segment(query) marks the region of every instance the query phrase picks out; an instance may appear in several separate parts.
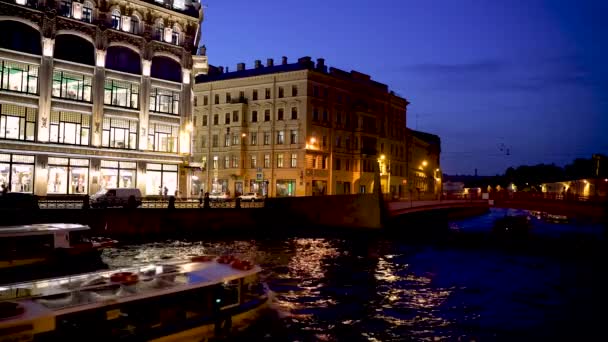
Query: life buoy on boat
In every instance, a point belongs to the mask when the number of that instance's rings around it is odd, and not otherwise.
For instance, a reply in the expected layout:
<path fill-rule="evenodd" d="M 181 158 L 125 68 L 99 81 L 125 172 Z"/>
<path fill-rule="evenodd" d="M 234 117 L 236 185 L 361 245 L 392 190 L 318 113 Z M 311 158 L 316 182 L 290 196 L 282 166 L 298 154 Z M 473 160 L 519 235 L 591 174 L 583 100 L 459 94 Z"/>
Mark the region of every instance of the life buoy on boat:
<path fill-rule="evenodd" d="M 215 258 L 215 256 L 207 255 L 202 255 L 200 256 L 196 256 L 191 258 L 191 262 L 209 262 L 214 260 Z"/>
<path fill-rule="evenodd" d="M 113 282 L 122 283 L 127 285 L 131 285 L 137 283 L 139 279 L 137 274 L 130 272 L 119 272 L 115 273 L 110 276 L 110 280 Z"/>
<path fill-rule="evenodd" d="M 250 270 L 253 268 L 253 264 L 250 261 L 244 260 L 235 259 L 232 263 L 231 266 L 236 269 L 241 270 Z"/>
<path fill-rule="evenodd" d="M 224 256 L 220 256 L 217 260 L 218 263 L 224 264 L 228 264 L 232 263 L 235 259 L 236 258 L 232 255 L 222 255 Z"/>

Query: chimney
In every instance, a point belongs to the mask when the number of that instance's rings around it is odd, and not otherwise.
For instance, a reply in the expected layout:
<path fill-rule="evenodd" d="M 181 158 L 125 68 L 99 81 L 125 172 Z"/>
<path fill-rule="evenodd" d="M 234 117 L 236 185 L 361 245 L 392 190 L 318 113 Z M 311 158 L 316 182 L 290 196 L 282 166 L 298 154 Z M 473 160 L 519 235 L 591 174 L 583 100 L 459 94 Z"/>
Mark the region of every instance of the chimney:
<path fill-rule="evenodd" d="M 317 61 L 317 70 L 324 72 L 324 73 L 327 72 L 327 68 L 324 63 L 324 58 L 318 58 Z"/>
<path fill-rule="evenodd" d="M 255 63 L 255 69 L 261 68 L 262 67 L 261 60 L 255 60 L 254 65 Z"/>
<path fill-rule="evenodd" d="M 298 63 L 301 64 L 310 64 L 311 61 L 311 57 L 307 56 L 299 58 L 298 59 Z M 314 67 L 314 62 L 313 65 Z"/>
<path fill-rule="evenodd" d="M 274 66 L 274 62 L 272 58 L 268 58 L 267 61 L 266 65 L 267 67 L 271 67 Z"/>
<path fill-rule="evenodd" d="M 230 72 L 229 71 L 229 67 L 227 65 L 225 68 L 226 73 Z"/>
<path fill-rule="evenodd" d="M 287 63 L 287 58 L 288 57 L 284 56 L 282 58 L 282 65 L 286 65 Z"/>
<path fill-rule="evenodd" d="M 237 66 L 237 71 L 241 71 L 245 70 L 245 63 L 238 63 Z"/>
<path fill-rule="evenodd" d="M 224 72 L 224 67 L 223 66 L 219 66 L 219 70 L 220 74 L 223 74 Z"/>

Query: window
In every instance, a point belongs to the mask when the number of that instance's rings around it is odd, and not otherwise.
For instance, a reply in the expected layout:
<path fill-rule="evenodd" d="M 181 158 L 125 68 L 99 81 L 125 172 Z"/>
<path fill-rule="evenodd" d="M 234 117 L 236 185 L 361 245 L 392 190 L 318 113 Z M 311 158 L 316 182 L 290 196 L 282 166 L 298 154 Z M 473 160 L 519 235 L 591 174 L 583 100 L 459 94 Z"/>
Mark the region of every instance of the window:
<path fill-rule="evenodd" d="M 317 158 L 313 156 L 312 159 L 312 167 L 314 170 L 317 166 Z"/>
<path fill-rule="evenodd" d="M 220 124 L 219 123 L 219 116 L 218 114 L 214 114 L 213 120 L 213 124 L 216 125 Z"/>
<path fill-rule="evenodd" d="M 232 121 L 235 122 L 239 122 L 239 111 L 233 111 L 233 116 Z"/>
<path fill-rule="evenodd" d="M 278 131 L 277 134 L 277 139 L 276 144 L 284 144 L 284 131 Z"/>
<path fill-rule="evenodd" d="M 325 147 L 327 146 L 327 136 L 323 136 L 322 139 L 322 146 Z"/>
<path fill-rule="evenodd" d="M 103 119 L 102 146 L 111 148 L 132 149 L 137 149 L 137 135 L 138 129 L 137 121 L 133 120 L 112 118 L 107 117 Z"/>
<path fill-rule="evenodd" d="M 245 97 L 244 91 L 240 91 L 239 94 L 239 101 L 243 101 Z"/>
<path fill-rule="evenodd" d="M 322 157 L 322 160 L 321 158 L 322 163 L 321 167 L 322 169 L 326 169 L 327 167 L 327 157 Z"/>
<path fill-rule="evenodd" d="M 266 109 L 264 115 L 264 121 L 266 122 L 270 121 L 270 110 L 268 109 Z"/>
<path fill-rule="evenodd" d="M 34 156 L 22 155 L 0 154 L 0 182 L 10 187 L 10 192 L 21 192 L 32 193 L 33 189 L 34 171 L 34 164 L 35 158 Z"/>
<path fill-rule="evenodd" d="M 230 113 L 225 113 L 225 124 L 230 124 Z"/>
<path fill-rule="evenodd" d="M 234 168 L 238 168 L 239 166 L 239 158 L 236 156 L 232 156 L 232 167 Z"/>
<path fill-rule="evenodd" d="M 345 161 L 345 169 L 346 171 L 350 171 L 350 160 L 348 159 L 346 160 Z"/>
<path fill-rule="evenodd" d="M 265 154 L 264 157 L 264 168 L 270 168 L 270 156 L 269 154 Z"/>
<path fill-rule="evenodd" d="M 231 101 L 231 95 L 230 93 L 226 93 L 225 96 L 226 103 L 230 103 Z"/>
<path fill-rule="evenodd" d="M 297 144 L 297 130 L 291 130 L 290 133 L 290 144 Z"/>
<path fill-rule="evenodd" d="M 319 87 L 317 86 L 313 86 L 313 96 L 318 97 L 319 95 Z"/>
<path fill-rule="evenodd" d="M 201 140 L 201 148 L 206 148 L 207 146 L 207 137 L 206 135 L 202 135 Z"/>
<path fill-rule="evenodd" d="M 270 88 L 266 88 L 265 91 L 265 99 L 270 99 L 271 95 L 271 91 Z"/>
<path fill-rule="evenodd" d="M 284 110 L 283 108 L 279 108 L 278 111 L 278 117 L 277 119 L 281 121 L 284 120 Z"/>
<path fill-rule="evenodd" d="M 131 18 L 131 25 L 130 29 L 131 33 L 135 34 L 139 34 L 140 26 L 140 21 L 138 16 L 134 15 Z"/>
<path fill-rule="evenodd" d="M 89 145 L 90 133 L 90 124 L 91 116 L 85 114 L 69 112 L 58 112 L 52 111 L 50 117 L 50 134 L 49 141 L 54 143 L 78 145 Z"/>
<path fill-rule="evenodd" d="M 121 15 L 119 10 L 118 9 L 114 9 L 111 14 L 111 26 L 112 28 L 117 30 L 120 29 L 121 25 Z"/>
<path fill-rule="evenodd" d="M 341 111 L 337 111 L 336 116 L 336 122 L 337 126 L 340 126 L 341 124 L 342 118 Z"/>
<path fill-rule="evenodd" d="M 229 169 L 230 167 L 230 158 L 229 156 L 225 156 L 224 159 L 224 169 Z"/>
<path fill-rule="evenodd" d="M 313 108 L 313 121 L 318 121 L 319 119 L 319 113 L 317 108 Z"/>
<path fill-rule="evenodd" d="M 219 165 L 218 164 L 218 156 L 214 156 L 213 159 L 212 168 L 214 169 L 218 169 Z"/>
<path fill-rule="evenodd" d="M 175 24 L 172 31 L 171 42 L 171 43 L 175 45 L 179 45 L 180 43 L 181 29 L 176 25 Z"/>
<path fill-rule="evenodd" d="M 179 134 L 179 127 L 164 124 L 160 124 L 150 123 L 148 131 L 148 149 L 153 151 L 164 152 L 168 152 L 177 153 L 177 145 Z"/>
<path fill-rule="evenodd" d="M 252 97 L 253 100 L 258 100 L 258 92 L 257 90 L 253 90 Z"/>
<path fill-rule="evenodd" d="M 250 132 L 251 140 L 251 145 L 253 146 L 257 145 L 257 132 L 252 132 L 251 134 Z"/>
<path fill-rule="evenodd" d="M 208 105 L 208 97 L 206 94 L 203 98 L 203 105 L 206 105 L 204 106 Z"/>
<path fill-rule="evenodd" d="M 232 144 L 234 145 L 238 145 L 239 143 L 239 135 L 237 134 L 233 134 L 232 137 Z"/>
<path fill-rule="evenodd" d="M 252 111 L 251 118 L 251 122 L 257 122 L 258 120 L 258 115 L 257 111 Z"/>
<path fill-rule="evenodd" d="M 217 93 L 214 97 L 214 104 L 219 104 L 219 96 Z"/>
<path fill-rule="evenodd" d="M 5 61 L 0 61 L 2 68 L 0 71 L 1 81 L 1 85 L 0 89 L 31 94 L 37 94 L 38 90 L 38 66 L 20 63 Z"/>
<path fill-rule="evenodd" d="M 229 134 L 225 134 L 224 145 L 224 147 L 229 147 L 230 145 L 230 136 Z"/>
<path fill-rule="evenodd" d="M 72 5 L 72 1 L 70 0 L 62 0 L 60 6 L 59 14 L 62 16 L 69 17 L 71 17 Z"/>
<path fill-rule="evenodd" d="M 52 157 L 48 157 L 48 172 L 47 193 L 52 194 L 87 194 L 89 167 L 89 160 L 85 159 L 75 159 Z"/>
<path fill-rule="evenodd" d="M 350 149 L 350 137 L 346 137 L 345 140 L 345 147 L 346 149 Z"/>
<path fill-rule="evenodd" d="M 278 92 L 278 96 L 279 98 L 283 98 L 284 96 L 284 89 L 283 87 L 279 87 Z"/>
<path fill-rule="evenodd" d="M 52 97 L 64 98 L 73 100 L 91 102 L 91 87 L 92 77 L 59 71 L 55 71 L 53 74 L 52 93 Z"/>
<path fill-rule="evenodd" d="M 328 112 L 325 108 L 323 111 L 323 121 L 326 122 L 328 121 Z"/>
<path fill-rule="evenodd" d="M 207 115 L 203 115 L 202 118 L 202 126 L 207 126 L 208 124 L 208 117 Z"/>
<path fill-rule="evenodd" d="M 207 169 L 207 156 L 202 156 L 201 165 L 201 167 L 203 171 Z"/>
<path fill-rule="evenodd" d="M 292 88 L 292 96 L 294 97 L 298 96 L 298 89 L 296 85 L 293 85 Z"/>
<path fill-rule="evenodd" d="M 87 2 L 84 3 L 82 11 L 82 20 L 86 22 L 91 23 L 93 18 L 93 8 L 94 8 L 93 4 L 87 1 Z"/>
<path fill-rule="evenodd" d="M 10 104 L 0 104 L 0 139 L 10 139 L 30 141 L 35 141 L 35 136 L 36 124 L 37 110 L 33 108 L 28 108 Z"/>
<path fill-rule="evenodd" d="M 151 90 L 149 110 L 155 112 L 179 115 L 179 109 L 180 101 L 178 92 L 158 88 L 154 88 Z"/>
<path fill-rule="evenodd" d="M 154 164 L 148 163 L 146 171 L 147 176 L 146 179 L 146 194 L 149 195 L 155 195 L 154 194 L 167 196 L 169 194 L 177 193 L 178 185 L 178 165 L 162 164 Z"/>
<path fill-rule="evenodd" d="M 324 88 L 324 97 L 327 98 L 329 97 L 329 93 L 328 88 Z"/>
<path fill-rule="evenodd" d="M 219 144 L 219 138 L 217 134 L 216 134 L 212 136 L 212 147 L 213 147 L 217 148 Z"/>
<path fill-rule="evenodd" d="M 293 153 L 291 154 L 290 167 L 292 168 L 296 168 L 297 166 L 297 153 Z"/>
<path fill-rule="evenodd" d="M 298 115 L 297 113 L 297 109 L 296 107 L 292 107 L 291 110 L 291 119 L 293 120 L 297 120 Z"/>
<path fill-rule="evenodd" d="M 336 147 L 340 148 L 341 146 L 341 136 L 337 136 L 336 139 Z"/>
<path fill-rule="evenodd" d="M 347 113 L 345 116 L 345 127 L 348 128 L 350 127 L 350 115 Z"/>
<path fill-rule="evenodd" d="M 269 145 L 270 143 L 270 133 L 268 132 L 264 132 L 264 142 L 263 140 L 264 145 Z"/>
<path fill-rule="evenodd" d="M 285 156 L 281 153 L 279 153 L 276 155 L 277 159 L 277 168 L 282 168 L 284 167 L 284 163 L 283 157 Z"/>
<path fill-rule="evenodd" d="M 256 168 L 257 166 L 257 159 L 256 155 L 251 155 L 250 158 L 250 167 L 252 168 Z"/>
<path fill-rule="evenodd" d="M 340 158 L 336 158 L 335 161 L 335 170 L 341 170 L 341 162 Z"/>
<path fill-rule="evenodd" d="M 138 99 L 139 87 L 137 84 L 128 82 L 106 79 L 104 90 L 104 104 L 121 107 L 137 109 L 139 108 L 139 97 Z"/>

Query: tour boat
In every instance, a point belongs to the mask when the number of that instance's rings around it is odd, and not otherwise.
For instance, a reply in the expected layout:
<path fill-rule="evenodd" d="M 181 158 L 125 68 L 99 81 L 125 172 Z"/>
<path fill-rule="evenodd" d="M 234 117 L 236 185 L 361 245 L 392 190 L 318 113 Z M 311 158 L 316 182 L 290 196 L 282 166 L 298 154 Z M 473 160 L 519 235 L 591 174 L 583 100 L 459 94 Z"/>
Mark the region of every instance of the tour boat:
<path fill-rule="evenodd" d="M 68 260 L 73 257 L 80 259 L 86 256 L 99 256 L 102 249 L 113 246 L 117 241 L 105 238 L 90 238 L 86 236 L 91 227 L 86 225 L 67 223 L 48 223 L 44 224 L 38 224 L 15 226 L 0 226 L 0 270 L 21 266 L 49 263 Z"/>
<path fill-rule="evenodd" d="M 245 328 L 267 310 L 269 303 L 269 289 L 257 278 L 261 268 L 249 262 L 229 257 L 199 257 L 186 261 L 171 261 L 164 263 L 110 270 L 9 285 L 0 288 L 0 313 L 0 341 L 11 340 L 47 341 L 78 340 L 100 340 L 109 341 L 113 339 L 147 341 L 199 341 L 217 337 L 225 337 L 230 333 Z"/>

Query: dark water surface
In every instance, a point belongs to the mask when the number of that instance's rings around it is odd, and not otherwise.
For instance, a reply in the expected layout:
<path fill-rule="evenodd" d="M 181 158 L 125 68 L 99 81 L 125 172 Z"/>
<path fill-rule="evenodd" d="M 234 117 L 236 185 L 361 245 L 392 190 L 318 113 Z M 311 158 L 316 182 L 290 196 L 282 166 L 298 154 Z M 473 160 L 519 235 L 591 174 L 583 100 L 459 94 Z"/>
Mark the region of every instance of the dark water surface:
<path fill-rule="evenodd" d="M 256 260 L 264 269 L 263 277 L 275 294 L 273 302 L 277 314 L 262 320 L 246 331 L 232 338 L 236 341 L 478 341 L 566 340 L 577 341 L 593 339 L 606 340 L 606 284 L 604 273 L 608 270 L 600 252 L 589 249 L 601 249 L 602 227 L 575 224 L 559 225 L 534 220 L 534 233 L 539 239 L 525 248 L 447 243 L 422 242 L 384 237 L 362 238 L 303 238 L 236 241 L 170 241 L 129 246 L 104 252 L 103 259 L 111 268 L 161 260 L 165 258 L 204 254 L 231 253 Z M 452 223 L 450 228 L 465 235 L 489 232 L 495 219 L 505 214 L 507 210 L 493 209 L 488 215 Z M 541 252 L 547 244 L 555 245 L 551 253 Z M 581 248 L 580 240 L 595 242 Z"/>

